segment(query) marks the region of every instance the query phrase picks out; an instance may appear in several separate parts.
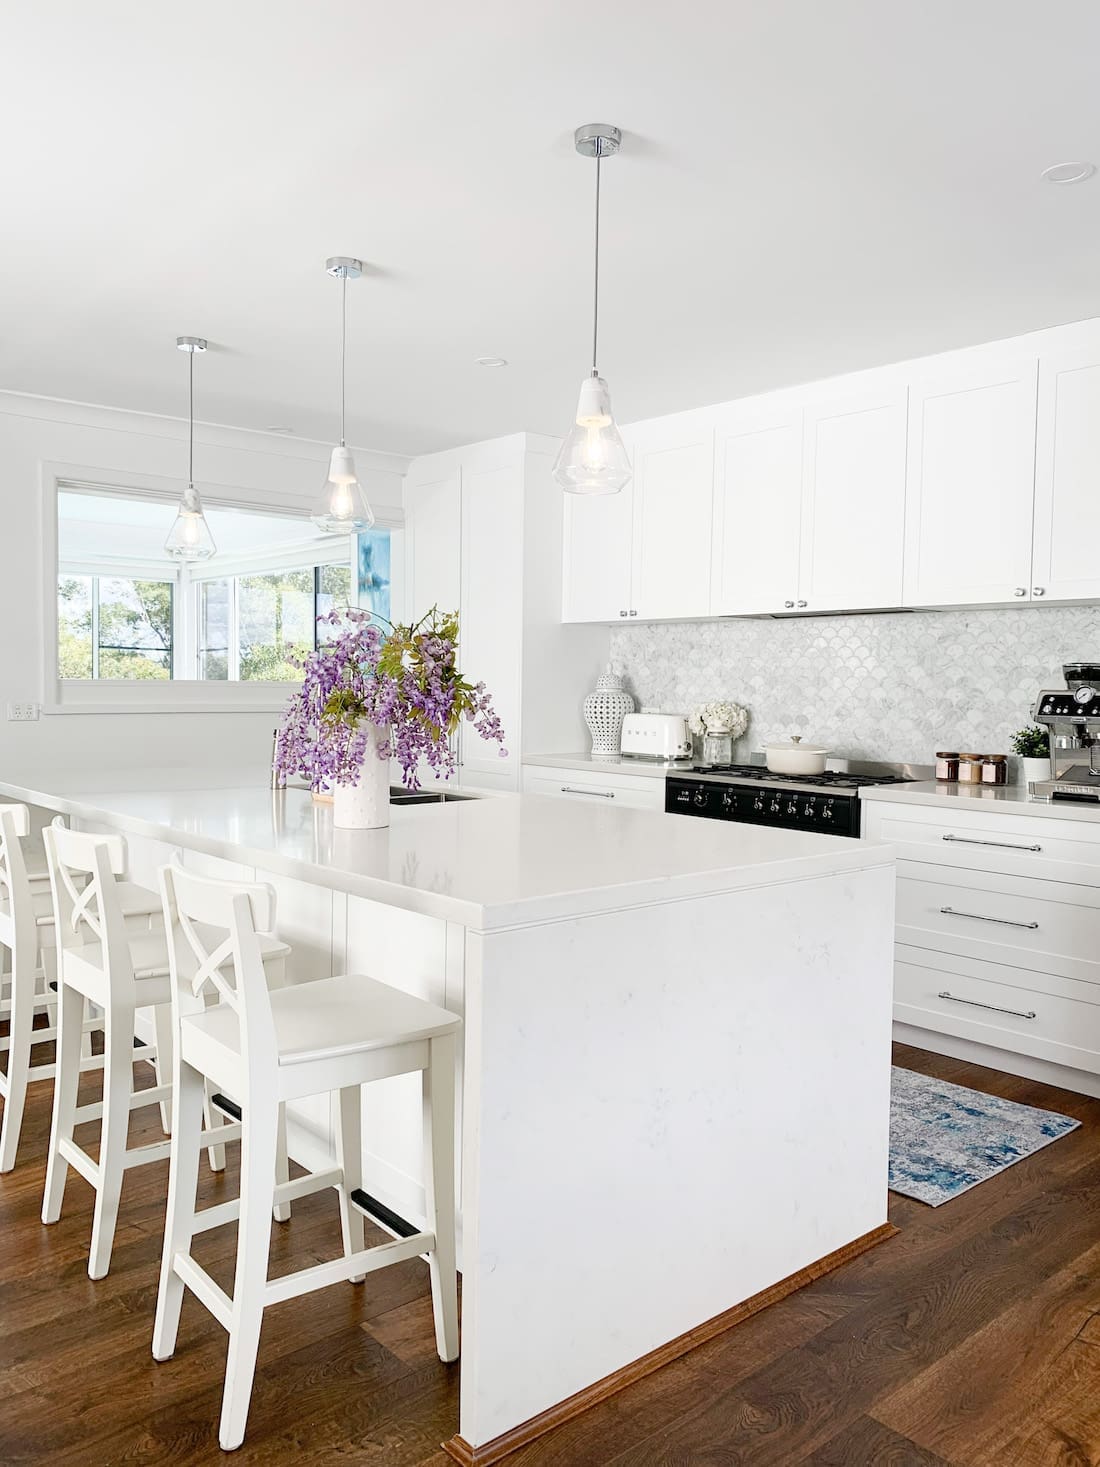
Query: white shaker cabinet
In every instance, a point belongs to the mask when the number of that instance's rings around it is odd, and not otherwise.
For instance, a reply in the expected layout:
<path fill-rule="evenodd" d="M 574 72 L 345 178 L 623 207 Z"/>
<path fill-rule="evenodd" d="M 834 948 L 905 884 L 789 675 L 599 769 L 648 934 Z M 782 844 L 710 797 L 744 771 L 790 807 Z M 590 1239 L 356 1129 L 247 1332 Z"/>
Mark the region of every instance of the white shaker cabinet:
<path fill-rule="evenodd" d="M 916 606 L 1017 602 L 1030 597 L 1037 377 L 1037 358 L 1008 352 L 956 367 L 948 361 L 911 381 L 907 494 L 904 604 Z"/>
<path fill-rule="evenodd" d="M 797 599 L 800 525 L 802 512 L 802 406 L 798 399 L 770 397 L 731 404 L 717 415 L 715 431 L 715 463 L 711 589 L 711 614 L 734 615 L 793 610 Z"/>
<path fill-rule="evenodd" d="M 711 545 L 714 460 L 713 416 L 703 413 L 682 414 L 637 425 L 633 431 L 633 569 L 628 613 L 651 620 L 707 616 L 710 608 Z"/>
<path fill-rule="evenodd" d="M 1096 552 L 1100 521 L 1100 347 L 1051 353 L 1040 357 L 1033 560 L 1030 597 L 1063 600 L 1100 598 L 1100 565 Z"/>
<path fill-rule="evenodd" d="M 459 611 L 461 591 L 461 479 L 458 467 L 448 468 L 449 472 L 433 473 L 422 479 L 411 473 L 405 482 L 405 581 L 408 618 L 418 618 L 435 605 L 445 612 Z"/>
<path fill-rule="evenodd" d="M 807 404 L 803 414 L 803 487 L 797 609 L 811 612 L 899 606 L 902 598 L 906 477 L 907 391 L 904 381 L 887 379 L 880 387 Z"/>
<path fill-rule="evenodd" d="M 606 495 L 580 495 L 554 490 L 561 495 L 563 515 L 563 547 L 562 620 L 567 623 L 590 623 L 625 619 L 631 610 L 634 485 L 633 478 L 619 493 Z M 632 445 L 629 433 L 622 434 L 629 453 Z"/>

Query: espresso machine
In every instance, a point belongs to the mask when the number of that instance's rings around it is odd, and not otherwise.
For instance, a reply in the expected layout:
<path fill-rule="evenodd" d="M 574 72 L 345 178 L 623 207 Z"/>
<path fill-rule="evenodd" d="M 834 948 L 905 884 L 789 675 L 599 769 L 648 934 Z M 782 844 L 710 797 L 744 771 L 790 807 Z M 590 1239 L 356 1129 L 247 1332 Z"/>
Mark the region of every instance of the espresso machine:
<path fill-rule="evenodd" d="M 1062 665 L 1066 688 L 1040 691 L 1031 714 L 1033 721 L 1048 728 L 1050 740 L 1050 779 L 1033 782 L 1031 790 L 1036 797 L 1100 803 L 1100 662 L 1079 662 Z"/>

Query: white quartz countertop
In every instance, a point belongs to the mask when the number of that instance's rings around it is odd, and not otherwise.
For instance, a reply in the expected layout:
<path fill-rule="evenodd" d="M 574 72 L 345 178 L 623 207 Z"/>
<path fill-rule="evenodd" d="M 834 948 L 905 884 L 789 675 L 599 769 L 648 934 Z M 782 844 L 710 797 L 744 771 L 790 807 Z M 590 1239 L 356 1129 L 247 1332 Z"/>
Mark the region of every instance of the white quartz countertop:
<path fill-rule="evenodd" d="M 196 786 L 192 772 L 146 771 L 126 789 L 111 788 L 111 776 L 0 780 L 0 795 L 74 817 L 328 887 L 480 930 L 572 917 L 744 887 L 793 881 L 892 863 L 893 849 L 848 839 L 732 823 L 693 820 L 649 810 L 609 809 L 533 795 L 394 808 L 388 829 L 358 832 L 334 829 L 331 805 L 314 803 L 306 791 L 231 784 L 225 777 Z"/>
<path fill-rule="evenodd" d="M 669 772 L 689 771 L 698 761 L 690 759 L 675 761 L 659 761 L 617 756 L 609 757 L 595 757 L 581 753 L 523 755 L 522 762 L 524 767 L 532 766 L 629 775 L 639 775 L 663 780 Z"/>
<path fill-rule="evenodd" d="M 860 798 L 865 801 L 932 806 L 955 812 L 969 811 L 1095 822 L 1100 821 L 1100 805 L 1031 797 L 1023 785 L 990 786 L 931 781 L 896 785 L 866 786 L 860 790 Z"/>

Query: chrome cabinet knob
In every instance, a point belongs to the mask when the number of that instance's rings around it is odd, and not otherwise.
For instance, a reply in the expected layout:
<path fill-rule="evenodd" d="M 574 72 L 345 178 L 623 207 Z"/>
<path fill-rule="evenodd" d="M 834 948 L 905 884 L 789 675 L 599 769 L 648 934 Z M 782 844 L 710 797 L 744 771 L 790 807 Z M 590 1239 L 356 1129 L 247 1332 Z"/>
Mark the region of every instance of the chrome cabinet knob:
<path fill-rule="evenodd" d="M 629 612 L 629 617 L 636 617 L 638 613 L 632 608 Z"/>
<path fill-rule="evenodd" d="M 627 615 L 627 610 L 620 610 L 619 614 L 621 618 L 625 618 Z M 1023 594 L 1021 591 L 1019 594 Z"/>
<path fill-rule="evenodd" d="M 1025 597 L 1027 593 L 1026 588 L 1022 587 L 1017 587 L 1014 592 L 1014 596 L 1017 598 L 1021 598 Z"/>
<path fill-rule="evenodd" d="M 799 599 L 797 602 L 797 608 L 806 608 L 808 603 L 803 599 Z"/>
<path fill-rule="evenodd" d="M 1033 588 L 1032 594 L 1036 597 L 1041 597 L 1045 595 L 1045 587 L 1037 586 Z"/>
<path fill-rule="evenodd" d="M 794 609 L 794 600 L 786 600 L 784 603 L 784 609 Z"/>

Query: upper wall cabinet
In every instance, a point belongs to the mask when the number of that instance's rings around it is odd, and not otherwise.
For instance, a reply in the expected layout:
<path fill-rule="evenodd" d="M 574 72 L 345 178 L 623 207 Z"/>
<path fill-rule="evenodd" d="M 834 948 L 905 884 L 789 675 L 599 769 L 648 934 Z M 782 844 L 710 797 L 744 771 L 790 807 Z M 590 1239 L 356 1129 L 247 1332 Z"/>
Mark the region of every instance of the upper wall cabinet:
<path fill-rule="evenodd" d="M 705 616 L 709 611 L 710 593 L 714 440 L 713 419 L 709 414 L 685 414 L 635 426 L 633 433 L 633 571 L 629 612 L 646 619 Z"/>
<path fill-rule="evenodd" d="M 1100 527 L 1100 348 L 1093 348 L 1047 354 L 1040 359 L 1033 558 L 1031 593 L 1032 599 L 1100 599 L 1100 566 L 1095 553 Z"/>
<path fill-rule="evenodd" d="M 803 421 L 803 488 L 797 609 L 818 611 L 898 606 L 902 597 L 906 474 L 907 389 L 903 381 L 886 381 L 881 387 L 806 406 Z"/>
<path fill-rule="evenodd" d="M 420 616 L 434 605 L 445 611 L 459 611 L 461 596 L 461 477 L 456 466 L 452 471 L 426 477 L 423 481 L 407 480 L 405 489 L 406 521 L 405 552 L 407 615 Z"/>
<path fill-rule="evenodd" d="M 601 622 L 625 618 L 631 608 L 633 502 L 633 479 L 617 494 L 587 496 L 560 492 L 563 503 L 563 565 L 562 618 L 564 622 Z M 631 447 L 630 434 L 623 434 L 629 452 Z"/>
<path fill-rule="evenodd" d="M 1008 353 L 983 359 L 978 365 L 953 366 L 950 359 L 911 381 L 905 560 L 905 605 L 923 606 L 995 603 L 1028 598 L 1031 585 L 1032 512 L 1034 489 L 1037 358 Z"/>
<path fill-rule="evenodd" d="M 732 404 L 716 416 L 711 613 L 719 616 L 793 610 L 797 595 L 802 504 L 802 406 L 797 399 L 776 396 Z"/>

